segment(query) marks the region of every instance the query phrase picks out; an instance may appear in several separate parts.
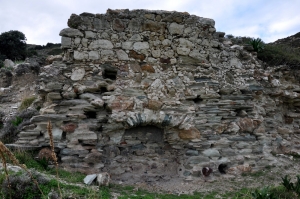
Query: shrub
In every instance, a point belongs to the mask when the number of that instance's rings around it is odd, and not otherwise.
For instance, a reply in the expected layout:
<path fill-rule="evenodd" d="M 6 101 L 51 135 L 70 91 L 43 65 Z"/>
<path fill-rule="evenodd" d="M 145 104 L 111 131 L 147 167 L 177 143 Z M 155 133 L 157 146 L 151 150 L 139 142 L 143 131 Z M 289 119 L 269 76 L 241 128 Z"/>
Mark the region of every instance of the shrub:
<path fill-rule="evenodd" d="M 28 50 L 27 53 L 27 57 L 30 57 L 38 55 L 37 51 L 35 50 Z"/>
<path fill-rule="evenodd" d="M 292 68 L 298 68 L 300 65 L 300 54 L 299 50 L 292 47 L 288 45 L 282 44 L 266 44 L 264 50 L 260 52 L 258 52 L 258 58 L 263 61 L 269 64 L 270 65 L 287 65 L 291 67 Z"/>
<path fill-rule="evenodd" d="M 252 38 L 249 42 L 249 44 L 251 44 L 255 52 L 261 52 L 264 48 L 264 42 L 259 38 L 255 38 L 257 39 Z"/>
<path fill-rule="evenodd" d="M 58 55 L 62 53 L 63 51 L 63 50 L 59 48 L 56 48 L 51 50 L 46 54 L 51 55 Z"/>
<path fill-rule="evenodd" d="M 42 198 L 42 194 L 37 186 L 32 180 L 30 176 L 26 173 L 24 173 L 20 175 L 19 173 L 15 173 L 15 174 L 9 176 L 9 182 L 6 178 L 2 184 L 2 190 L 1 190 L 4 195 L 4 198 L 16 198 L 20 199 L 37 198 Z M 49 182 L 49 180 L 43 177 L 39 174 L 36 172 L 34 175 L 37 180 L 37 182 L 41 185 L 45 184 Z"/>
<path fill-rule="evenodd" d="M 12 124 L 16 127 L 20 124 L 22 123 L 23 119 L 17 116 L 15 119 L 16 120 L 12 120 Z"/>
<path fill-rule="evenodd" d="M 0 129 L 0 135 L 1 135 L 0 139 L 5 143 L 12 143 L 16 138 L 17 133 L 20 132 L 23 127 L 23 126 L 28 125 L 30 124 L 30 120 L 33 116 L 38 114 L 39 113 L 35 110 L 24 110 L 20 112 L 13 116 L 9 119 L 5 123 L 2 129 Z M 20 123 L 16 121 L 17 119 L 15 118 L 21 118 L 22 120 L 22 122 Z M 19 121 L 21 120 L 19 119 L 18 119 Z"/>
<path fill-rule="evenodd" d="M 59 43 L 55 43 L 57 44 L 51 43 L 47 43 L 45 47 L 48 48 L 55 47 L 59 47 L 62 45 Z"/>
<path fill-rule="evenodd" d="M 274 194 L 275 193 L 270 192 L 270 191 L 269 187 L 265 187 L 261 189 L 256 189 L 253 193 L 252 191 L 252 195 L 253 199 L 274 199 L 276 198 Z"/>
<path fill-rule="evenodd" d="M 35 96 L 30 96 L 32 97 L 28 97 L 23 99 L 19 108 L 19 110 L 23 110 L 28 108 L 34 101 L 36 98 Z"/>
<path fill-rule="evenodd" d="M 26 57 L 26 38 L 24 34 L 22 32 L 14 30 L 10 30 L 12 31 L 5 32 L 0 35 L 0 54 L 1 54 L 5 55 L 8 59 L 15 60 L 24 60 Z"/>
<path fill-rule="evenodd" d="M 245 44 L 249 44 L 249 43 L 253 38 L 245 36 L 241 37 L 241 36 L 236 37 L 231 34 L 229 34 L 225 36 L 226 38 L 230 39 L 233 44 L 241 45 Z"/>
<path fill-rule="evenodd" d="M 300 195 L 300 176 L 297 176 L 297 182 L 293 183 L 292 181 L 291 183 L 291 178 L 289 178 L 286 174 L 286 176 L 282 178 L 282 185 L 289 191 L 293 191 L 297 194 Z"/>

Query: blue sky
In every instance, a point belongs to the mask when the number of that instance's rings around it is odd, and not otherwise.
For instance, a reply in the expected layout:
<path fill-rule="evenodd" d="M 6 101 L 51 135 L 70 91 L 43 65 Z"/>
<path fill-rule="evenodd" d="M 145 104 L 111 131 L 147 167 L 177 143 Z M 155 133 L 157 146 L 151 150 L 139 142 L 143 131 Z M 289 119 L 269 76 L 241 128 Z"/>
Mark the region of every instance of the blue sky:
<path fill-rule="evenodd" d="M 0 33 L 12 30 L 18 30 L 24 33 L 27 39 L 27 43 L 44 45 L 49 42 L 54 43 L 60 43 L 60 38 L 59 34 L 60 30 L 67 27 L 67 21 L 72 13 L 79 14 L 83 12 L 98 13 L 105 13 L 108 8 L 113 9 L 139 9 L 162 10 L 186 12 L 199 16 L 214 19 L 216 23 L 215 28 L 219 31 L 238 36 L 260 37 L 264 41 L 268 43 L 300 32 L 300 0 L 83 0 L 0 0 Z"/>

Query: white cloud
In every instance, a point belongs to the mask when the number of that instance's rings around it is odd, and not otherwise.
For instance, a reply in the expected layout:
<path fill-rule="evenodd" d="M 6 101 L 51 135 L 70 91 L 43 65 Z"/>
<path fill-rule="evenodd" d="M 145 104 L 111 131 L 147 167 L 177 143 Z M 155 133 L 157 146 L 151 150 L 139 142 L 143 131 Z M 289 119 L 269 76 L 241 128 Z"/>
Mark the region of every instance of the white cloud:
<path fill-rule="evenodd" d="M 298 25 L 299 25 L 300 20 L 300 16 L 295 16 L 295 17 L 288 19 L 290 20 L 286 20 L 276 21 L 274 22 L 269 25 L 269 29 L 268 27 L 270 33 L 277 32 L 281 32 L 283 30 L 289 30 L 294 27 Z"/>

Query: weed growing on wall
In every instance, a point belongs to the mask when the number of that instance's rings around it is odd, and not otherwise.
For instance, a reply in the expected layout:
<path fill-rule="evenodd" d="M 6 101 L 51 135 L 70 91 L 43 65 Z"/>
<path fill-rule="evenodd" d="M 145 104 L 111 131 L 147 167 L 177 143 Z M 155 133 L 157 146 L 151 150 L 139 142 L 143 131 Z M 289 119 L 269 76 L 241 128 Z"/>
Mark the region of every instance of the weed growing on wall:
<path fill-rule="evenodd" d="M 32 97 L 28 97 L 23 99 L 19 108 L 20 111 L 21 109 L 21 111 L 28 108 L 34 101 L 36 98 L 35 96 L 30 96 Z"/>

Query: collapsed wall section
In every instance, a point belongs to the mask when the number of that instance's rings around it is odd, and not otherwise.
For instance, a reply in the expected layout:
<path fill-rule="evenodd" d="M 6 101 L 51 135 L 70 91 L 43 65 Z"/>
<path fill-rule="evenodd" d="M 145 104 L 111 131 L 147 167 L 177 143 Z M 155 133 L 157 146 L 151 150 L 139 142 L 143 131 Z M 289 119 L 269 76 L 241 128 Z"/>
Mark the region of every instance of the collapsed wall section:
<path fill-rule="evenodd" d="M 266 134 L 274 127 L 266 125 L 264 118 L 273 105 L 264 103 L 266 99 L 273 101 L 263 94 L 264 86 L 269 84 L 269 80 L 261 79 L 263 71 L 253 52 L 246 51 L 240 46 L 232 46 L 224 37 L 224 33 L 216 32 L 213 20 L 179 12 L 139 10 L 108 10 L 106 14 L 97 14 L 83 13 L 79 15 L 72 14 L 68 22 L 69 27 L 60 32 L 64 53 L 63 60 L 44 67 L 40 75 L 39 93 L 41 106 L 40 115 L 32 118 L 33 125 L 27 127 L 19 135 L 18 144 L 41 146 L 47 146 L 49 138 L 46 131 L 46 125 L 49 119 L 53 124 L 53 133 L 62 166 L 68 169 L 89 173 L 109 171 L 115 180 L 145 181 L 168 180 L 174 177 L 202 177 L 202 168 L 207 167 L 212 168 L 214 177 L 225 173 L 236 174 L 241 172 L 259 169 L 277 162 L 270 153 L 275 134 Z"/>

